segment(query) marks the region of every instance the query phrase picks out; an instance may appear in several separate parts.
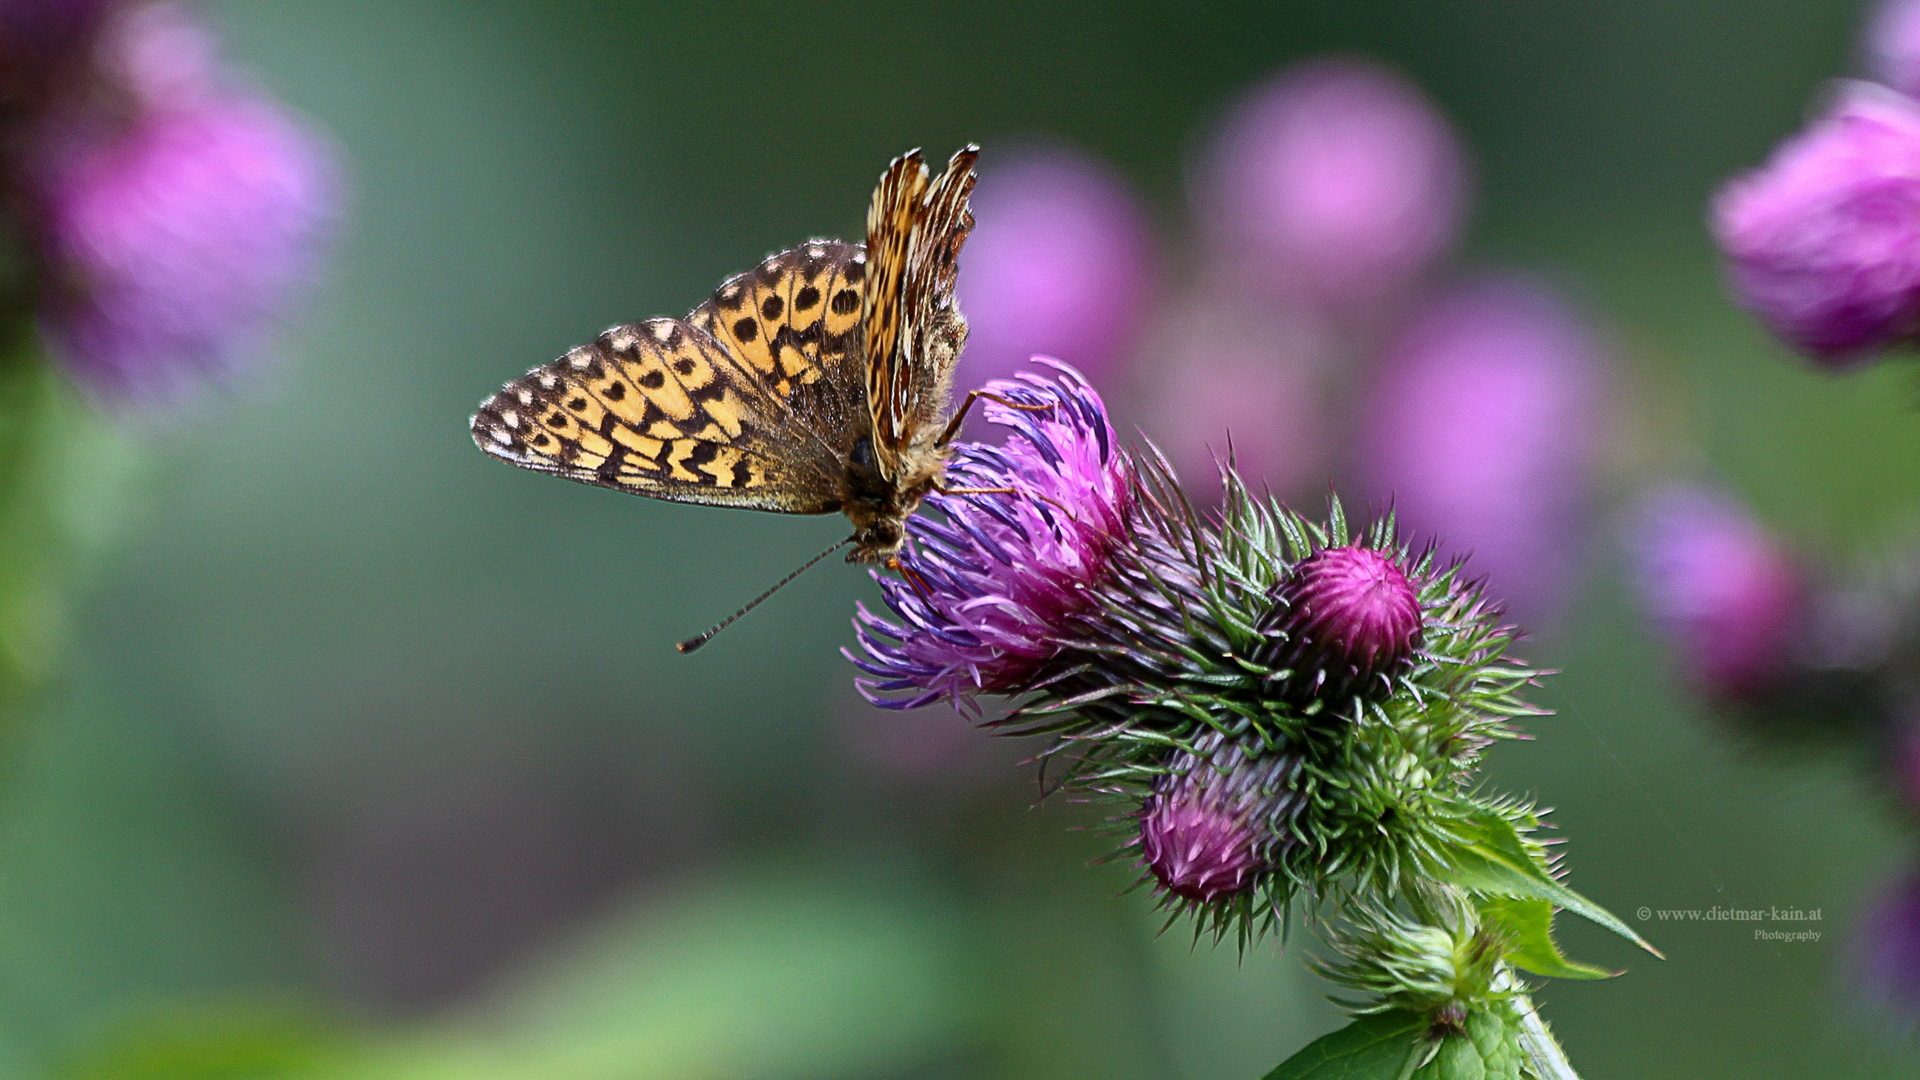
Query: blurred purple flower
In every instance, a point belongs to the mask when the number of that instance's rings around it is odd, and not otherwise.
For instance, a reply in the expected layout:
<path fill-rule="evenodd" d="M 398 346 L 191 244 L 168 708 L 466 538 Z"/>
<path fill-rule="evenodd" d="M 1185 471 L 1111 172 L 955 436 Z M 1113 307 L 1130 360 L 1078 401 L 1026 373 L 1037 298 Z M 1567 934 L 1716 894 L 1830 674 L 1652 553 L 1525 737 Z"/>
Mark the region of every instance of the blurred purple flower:
<path fill-rule="evenodd" d="M 1911 1029 L 1920 1018 L 1920 876 L 1908 869 L 1891 879 L 1865 910 L 1851 946 L 1851 965 L 1857 991 L 1867 1007 L 1892 1019 L 1900 1028 Z"/>
<path fill-rule="evenodd" d="M 1871 74 L 1894 89 L 1908 95 L 1920 95 L 1920 0 L 1886 0 L 1868 22 L 1865 44 Z"/>
<path fill-rule="evenodd" d="M 151 114 L 119 139 L 74 148 L 44 176 L 45 253 L 58 278 L 43 310 L 43 328 L 55 353 L 81 381 L 114 397 L 165 392 L 190 375 L 225 370 L 263 338 L 298 286 L 309 282 L 333 204 L 332 168 L 325 144 L 268 102 L 257 100 L 207 101 L 194 109 Z"/>
<path fill-rule="evenodd" d="M 151 3 L 131 8 L 110 23 L 99 49 L 106 76 L 115 81 L 145 111 L 192 107 L 217 95 L 220 81 L 219 44 L 212 30 L 179 3 Z"/>
<path fill-rule="evenodd" d="M 1296 312 L 1247 304 L 1240 298 L 1203 289 L 1201 297 L 1176 311 L 1150 351 L 1160 359 L 1141 372 L 1139 409 L 1144 425 L 1183 478 L 1189 495 L 1209 503 L 1220 497 L 1218 466 L 1231 453 L 1239 474 L 1254 487 L 1294 495 L 1325 475 L 1326 449 L 1331 441 L 1325 387 L 1332 343 L 1322 326 Z"/>
<path fill-rule="evenodd" d="M 977 222 L 966 246 L 957 297 L 971 327 L 963 362 L 961 384 L 971 386 L 1012 375 L 1036 354 L 1060 357 L 1097 381 L 1114 366 L 1139 331 L 1153 287 L 1154 255 L 1151 229 L 1140 201 L 1124 180 L 1098 160 L 1081 152 L 1055 149 L 1016 154 L 983 174 L 972 200 Z"/>
<path fill-rule="evenodd" d="M 1764 167 L 1728 183 L 1713 200 L 1713 226 L 1739 300 L 1783 338 L 1819 361 L 1837 367 L 1866 358 L 1920 329 L 1920 104 L 1872 83 L 1848 82 L 1824 117 L 1780 145 Z"/>
<path fill-rule="evenodd" d="M 1297 65 L 1253 91 L 1238 106 L 1200 163 L 1194 197 L 1204 224 L 1216 243 L 1251 263 L 1250 271 L 1272 280 L 1296 282 L 1321 299 L 1342 307 L 1359 306 L 1400 290 L 1452 244 L 1460 228 L 1467 196 L 1464 158 L 1448 125 L 1417 89 L 1389 69 L 1353 58 L 1324 58 Z"/>
<path fill-rule="evenodd" d="M 1723 493 L 1698 486 L 1674 485 L 1651 495 L 1642 507 L 1635 532 L 1634 562 L 1643 604 L 1666 637 L 1675 645 L 1689 674 L 1715 696 L 1736 700 L 1764 689 L 1783 669 L 1806 596 L 1799 569 L 1775 539 L 1735 500 Z"/>
<path fill-rule="evenodd" d="M 1555 294 L 1527 278 L 1500 278 L 1468 284 L 1427 303 L 1388 351 L 1356 420 L 1357 468 L 1363 491 L 1396 509 L 1403 533 L 1435 540 L 1447 551 L 1472 556 L 1474 571 L 1487 575 L 1489 595 L 1503 601 L 1524 626 L 1548 624 L 1572 590 L 1590 509 L 1591 490 L 1607 403 L 1603 353 L 1588 326 Z"/>
<path fill-rule="evenodd" d="M 1005 446 L 960 443 L 947 473 L 950 487 L 1014 490 L 1014 494 L 937 495 L 927 500 L 947 518 L 942 524 L 921 513 L 909 521 L 910 544 L 901 557 L 902 579 L 875 575 L 897 624 L 859 607 L 856 625 L 864 656 L 846 655 L 873 678 L 859 681 L 867 700 L 891 708 L 913 708 L 946 696 L 959 704 L 977 695 L 1015 692 L 1023 678 L 1058 651 L 1054 636 L 1063 617 L 1091 604 L 1088 587 L 1101 573 L 1111 550 L 1124 539 L 1130 496 L 1128 469 L 1097 393 L 1071 367 L 1036 357 L 1059 373 L 1051 379 L 1024 372 L 1018 380 L 989 382 L 987 389 L 1010 402 L 1049 407 L 1040 412 L 983 401 L 989 420 L 1013 429 Z"/>

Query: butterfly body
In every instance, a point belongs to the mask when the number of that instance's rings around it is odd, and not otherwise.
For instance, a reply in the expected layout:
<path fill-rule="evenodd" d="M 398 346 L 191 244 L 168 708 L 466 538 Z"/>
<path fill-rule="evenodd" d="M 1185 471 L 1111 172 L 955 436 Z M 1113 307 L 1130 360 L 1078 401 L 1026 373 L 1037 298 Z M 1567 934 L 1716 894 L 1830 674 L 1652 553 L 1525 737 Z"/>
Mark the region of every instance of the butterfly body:
<path fill-rule="evenodd" d="M 818 239 L 770 257 L 756 269 L 730 279 L 683 320 L 657 318 L 620 326 L 507 384 L 481 405 L 470 424 L 480 449 L 516 465 L 586 483 L 674 501 L 802 514 L 845 513 L 855 528 L 849 562 L 886 562 L 902 547 L 905 521 L 945 477 L 952 375 L 968 329 L 952 297 L 957 255 L 973 223 L 968 207 L 977 148 L 967 147 L 934 180 L 915 151 L 892 162 L 870 203 L 866 245 Z"/>

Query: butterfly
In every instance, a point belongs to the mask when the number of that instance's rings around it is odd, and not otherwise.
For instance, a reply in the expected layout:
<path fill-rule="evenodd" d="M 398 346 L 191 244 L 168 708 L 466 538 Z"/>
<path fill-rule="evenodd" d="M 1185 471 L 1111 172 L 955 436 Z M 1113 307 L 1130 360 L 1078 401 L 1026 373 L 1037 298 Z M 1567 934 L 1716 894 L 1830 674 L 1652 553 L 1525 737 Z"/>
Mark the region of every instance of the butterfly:
<path fill-rule="evenodd" d="M 979 147 L 968 144 L 933 178 L 916 149 L 890 162 L 871 197 L 864 245 L 819 239 L 771 256 L 755 269 L 732 277 L 683 320 L 662 317 L 619 326 L 512 381 L 482 403 L 470 422 L 474 443 L 496 459 L 568 479 L 672 501 L 800 514 L 845 513 L 854 527 L 847 562 L 891 563 L 903 545 L 905 521 L 942 483 L 953 438 L 975 394 L 950 417 L 953 371 L 969 330 L 953 296 L 959 253 L 974 223 L 969 204 Z"/>

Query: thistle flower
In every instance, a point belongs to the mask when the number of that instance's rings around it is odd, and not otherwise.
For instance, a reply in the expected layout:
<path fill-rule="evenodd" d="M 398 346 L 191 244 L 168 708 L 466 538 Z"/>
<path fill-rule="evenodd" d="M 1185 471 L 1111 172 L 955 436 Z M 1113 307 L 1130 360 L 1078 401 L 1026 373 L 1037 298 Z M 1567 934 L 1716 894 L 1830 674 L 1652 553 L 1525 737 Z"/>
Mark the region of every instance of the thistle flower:
<path fill-rule="evenodd" d="M 1214 735 L 1197 740 L 1195 750 L 1179 750 L 1145 801 L 1140 818 L 1140 860 L 1165 892 L 1176 898 L 1201 904 L 1230 897 L 1252 888 L 1274 849 L 1285 842 L 1297 798 L 1290 786 L 1300 762 L 1283 754 L 1267 754 Z"/>
<path fill-rule="evenodd" d="M 858 640 L 866 659 L 847 655 L 873 678 L 859 684 L 869 700 L 889 708 L 912 708 L 943 697 L 962 703 L 976 695 L 1012 692 L 1060 647 L 1057 639 L 1064 620 L 1092 603 L 1088 587 L 1101 575 L 1110 553 L 1124 538 L 1129 499 L 1128 469 L 1098 395 L 1075 370 L 1057 361 L 1036 357 L 1035 362 L 1055 369 L 1053 379 L 1030 374 L 986 384 L 985 416 L 1011 431 L 1005 446 L 961 443 L 948 466 L 948 486 L 987 494 L 934 495 L 927 501 L 947 519 L 938 523 L 924 513 L 909 520 L 909 547 L 901 558 L 904 580 L 875 575 L 895 622 L 860 607 L 857 616 Z"/>
<path fill-rule="evenodd" d="M 972 198 L 978 223 L 969 238 L 957 296 L 970 324 L 962 383 L 975 386 L 996 378 L 1010 378 L 1036 354 L 1060 357 L 1096 380 L 1128 350 L 1148 309 L 1154 262 L 1152 233 L 1138 196 L 1103 162 L 1078 150 L 1052 149 L 1014 154 L 983 176 Z"/>
<path fill-rule="evenodd" d="M 1738 300 L 1784 339 L 1823 365 L 1838 368 L 1866 359 L 1920 330 L 1920 103 L 1871 83 L 1845 82 L 1824 116 L 1780 146 L 1763 168 L 1729 182 L 1713 200 L 1713 226 Z"/>
<path fill-rule="evenodd" d="M 1641 509 L 1634 561 L 1643 602 L 1664 635 L 1678 647 L 1682 665 L 1697 682 L 1720 699 L 1746 699 L 1774 685 L 1785 672 L 1794 631 L 1804 612 L 1806 594 L 1801 573 L 1784 549 L 1739 503 L 1723 493 L 1696 486 L 1674 485 L 1650 495 Z"/>
<path fill-rule="evenodd" d="M 1362 305 L 1399 290 L 1452 244 L 1458 232 L 1466 199 L 1465 166 L 1453 133 L 1420 92 L 1391 70 L 1355 58 L 1322 58 L 1293 67 L 1249 94 L 1236 108 L 1201 163 L 1193 197 L 1213 242 L 1264 279 L 1296 283 L 1315 298 L 1343 307 Z"/>
<path fill-rule="evenodd" d="M 1555 861 L 1529 835 L 1540 823 L 1530 804 L 1491 796 L 1472 782 L 1481 752 L 1530 709 L 1516 695 L 1536 674 L 1505 659 L 1511 633 L 1456 564 L 1437 566 L 1430 546 L 1416 557 L 1399 544 L 1391 519 L 1353 536 L 1335 499 L 1324 527 L 1252 496 L 1229 467 L 1219 513 L 1203 520 L 1158 452 L 1119 451 L 1091 390 L 1064 366 L 1058 379 L 997 384 L 996 422 L 1016 428 L 1007 448 L 960 447 L 956 482 L 981 484 L 978 494 L 943 497 L 944 524 L 917 519 L 896 580 L 880 578 L 894 622 L 858 610 L 866 694 L 903 694 L 896 707 L 997 692 L 1016 701 L 990 728 L 1051 739 L 1042 761 L 1066 763 L 1050 786 L 1127 806 L 1111 823 L 1122 838 L 1112 857 L 1140 863 L 1173 917 L 1191 916 L 1197 934 L 1234 935 L 1242 947 L 1285 926 L 1294 901 L 1335 904 L 1347 921 L 1401 919 L 1346 953 L 1340 977 L 1379 996 L 1380 1030 L 1329 1036 L 1339 1042 L 1403 1040 L 1391 1058 L 1447 1061 L 1447 1075 L 1490 1064 L 1513 1076 L 1522 1058 L 1559 1060 L 1549 1038 L 1521 1046 L 1524 1025 L 1538 1026 L 1512 969 L 1570 978 L 1606 974 L 1565 962 L 1550 937 L 1553 905 L 1573 909 L 1638 942 L 1630 928 L 1565 887 Z M 1356 676 L 1385 692 L 1329 698 Z M 1498 922 L 1492 933 L 1471 932 L 1479 919 Z M 1425 925 L 1450 911 L 1448 927 Z"/>
<path fill-rule="evenodd" d="M 1523 626 L 1549 624 L 1572 591 L 1588 517 L 1606 404 L 1603 354 L 1591 331 L 1563 301 L 1541 285 L 1526 278 L 1494 278 L 1466 284 L 1427 303 L 1388 351 L 1358 415 L 1356 471 L 1363 488 L 1375 500 L 1393 505 L 1401 525 L 1415 536 L 1439 542 L 1449 552 L 1472 555 L 1474 565 Z"/>
<path fill-rule="evenodd" d="M 64 115 L 46 135 L 28 176 L 36 233 L 52 280 L 42 289 L 41 326 L 52 351 L 80 381 L 111 398 L 167 393 L 195 375 L 225 371 L 265 336 L 298 287 L 310 280 L 335 197 L 330 152 L 317 136 L 264 97 L 220 87 L 209 36 L 175 7 L 161 6 L 130 10 L 102 37 L 103 63 L 132 98 L 131 115 Z"/>

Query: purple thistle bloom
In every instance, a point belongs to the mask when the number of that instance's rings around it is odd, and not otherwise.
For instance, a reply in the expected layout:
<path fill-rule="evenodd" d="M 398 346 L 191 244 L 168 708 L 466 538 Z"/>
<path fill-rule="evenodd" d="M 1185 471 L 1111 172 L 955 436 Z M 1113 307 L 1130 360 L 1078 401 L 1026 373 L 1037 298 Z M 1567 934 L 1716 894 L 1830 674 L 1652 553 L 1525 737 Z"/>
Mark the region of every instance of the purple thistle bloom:
<path fill-rule="evenodd" d="M 1452 245 L 1460 227 L 1466 200 L 1466 170 L 1452 130 L 1417 89 L 1389 69 L 1353 58 L 1323 58 L 1295 66 L 1252 92 L 1236 109 L 1200 165 L 1194 199 L 1213 240 L 1264 279 L 1290 283 L 1338 307 L 1361 305 L 1398 291 Z"/>
<path fill-rule="evenodd" d="M 1606 402 L 1602 352 L 1587 326 L 1556 296 L 1532 280 L 1509 278 L 1482 281 L 1441 296 L 1419 311 L 1385 357 L 1368 400 L 1358 414 L 1357 469 L 1364 490 L 1381 504 L 1393 504 L 1404 532 L 1432 540 L 1458 556 L 1471 554 L 1474 568 L 1526 626 L 1549 622 L 1571 591 L 1587 518 Z"/>
<path fill-rule="evenodd" d="M 1153 237 L 1138 196 L 1104 163 L 1081 152 L 1055 149 L 1017 154 L 983 174 L 972 200 L 978 224 L 970 235 L 957 288 L 958 301 L 971 327 L 962 364 L 962 384 L 979 385 L 993 378 L 1010 378 L 1036 354 L 1060 357 L 1098 381 L 1130 346 L 1147 312 L 1154 267 Z"/>
<path fill-rule="evenodd" d="M 1380 677 L 1392 675 L 1412 658 L 1422 639 L 1422 610 L 1414 585 L 1389 553 L 1357 545 L 1323 549 L 1299 562 L 1273 591 L 1280 630 L 1285 634 L 1280 661 L 1296 672 L 1290 682 L 1308 696 L 1335 696 L 1385 687 Z"/>
<path fill-rule="evenodd" d="M 1828 366 L 1842 367 L 1911 337 L 1920 326 L 1920 103 L 1871 83 L 1848 82 L 1823 118 L 1782 144 L 1763 168 L 1729 182 L 1714 199 L 1712 224 L 1738 299 L 1784 339 Z"/>
<path fill-rule="evenodd" d="M 163 395 L 194 374 L 227 370 L 265 335 L 298 286 L 309 281 L 333 204 L 332 165 L 325 147 L 313 134 L 264 100 L 221 100 L 146 117 L 121 137 L 72 149 L 44 177 L 46 255 L 58 278 L 43 307 L 42 325 L 53 351 L 83 383 L 112 396 Z"/>
<path fill-rule="evenodd" d="M 1889 0 L 1882 4 L 1868 25 L 1865 43 L 1870 74 L 1894 89 L 1908 95 L 1920 95 L 1920 3 L 1915 0 Z"/>
<path fill-rule="evenodd" d="M 899 579 L 875 575 L 895 622 L 859 607 L 856 624 L 863 657 L 846 655 L 873 678 L 860 680 L 862 693 L 877 705 L 909 709 L 945 697 L 962 704 L 977 695 L 1019 692 L 1026 677 L 1060 649 L 1056 637 L 1063 619 L 1092 605 L 1088 587 L 1100 576 L 1114 547 L 1125 539 L 1130 498 L 1129 470 L 1098 395 L 1077 372 L 1062 363 L 1035 357 L 1058 372 L 1053 379 L 1023 372 L 1018 379 L 990 382 L 985 389 L 1011 403 L 1048 406 L 1041 411 L 982 400 L 988 420 L 1012 429 L 1005 446 L 959 443 L 948 468 L 947 485 L 959 489 L 1013 489 L 1014 494 L 935 495 L 928 500 L 947 520 L 939 523 L 922 514 L 910 519 Z"/>
<path fill-rule="evenodd" d="M 1735 700 L 1765 689 L 1782 672 L 1804 607 L 1805 591 L 1799 570 L 1775 539 L 1732 498 L 1710 489 L 1676 485 L 1650 496 L 1641 512 L 1635 555 L 1640 592 L 1652 619 L 1676 646 L 1690 675 L 1716 696 Z"/>

